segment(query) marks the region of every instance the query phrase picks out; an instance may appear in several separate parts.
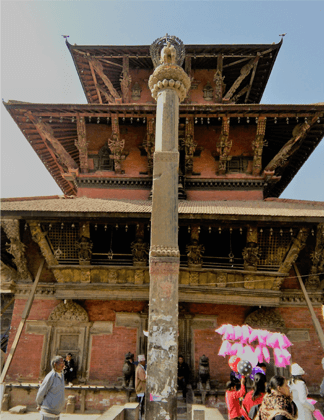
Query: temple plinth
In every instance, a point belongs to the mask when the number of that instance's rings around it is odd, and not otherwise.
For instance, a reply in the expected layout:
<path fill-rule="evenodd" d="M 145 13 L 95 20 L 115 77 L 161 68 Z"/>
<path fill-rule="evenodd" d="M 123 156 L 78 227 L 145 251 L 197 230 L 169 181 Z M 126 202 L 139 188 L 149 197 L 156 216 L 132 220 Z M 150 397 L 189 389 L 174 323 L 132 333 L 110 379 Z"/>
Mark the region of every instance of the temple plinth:
<path fill-rule="evenodd" d="M 146 402 L 146 419 L 176 419 L 177 400 L 178 318 L 178 284 L 180 261 L 180 254 L 178 246 L 178 174 L 179 162 L 178 139 L 179 102 L 184 99 L 190 86 L 190 79 L 184 71 L 176 62 L 180 57 L 173 45 L 166 38 L 167 44 L 162 50 L 160 63 L 149 80 L 149 86 L 153 96 L 157 101 L 156 124 L 156 137 L 154 159 L 153 184 L 153 196 L 151 226 L 150 271 L 149 321 L 147 379 Z M 151 53 L 154 63 L 154 54 Z"/>

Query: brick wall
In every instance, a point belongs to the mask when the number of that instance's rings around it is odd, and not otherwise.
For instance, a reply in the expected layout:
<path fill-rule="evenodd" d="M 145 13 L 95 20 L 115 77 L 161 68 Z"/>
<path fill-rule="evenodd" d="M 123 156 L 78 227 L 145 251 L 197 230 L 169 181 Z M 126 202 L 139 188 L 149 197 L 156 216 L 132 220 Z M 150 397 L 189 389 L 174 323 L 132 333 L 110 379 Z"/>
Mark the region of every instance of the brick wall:
<path fill-rule="evenodd" d="M 43 336 L 34 334 L 26 334 L 26 324 L 21 335 L 7 375 L 7 381 L 11 380 L 13 381 L 21 379 L 33 381 L 38 380 L 40 372 L 40 365 L 43 342 Z M 28 320 L 46 320 L 52 311 L 59 302 L 55 300 L 34 300 Z M 25 307 L 27 300 L 16 298 L 13 313 L 7 353 L 8 355 L 16 334 L 21 318 L 22 313 Z"/>

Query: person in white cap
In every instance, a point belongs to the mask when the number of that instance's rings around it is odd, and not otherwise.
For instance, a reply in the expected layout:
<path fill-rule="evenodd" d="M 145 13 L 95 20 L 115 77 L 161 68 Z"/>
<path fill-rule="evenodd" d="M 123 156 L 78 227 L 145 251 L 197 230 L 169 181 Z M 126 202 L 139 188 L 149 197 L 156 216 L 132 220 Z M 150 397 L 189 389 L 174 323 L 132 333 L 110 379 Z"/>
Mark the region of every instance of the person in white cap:
<path fill-rule="evenodd" d="M 292 378 L 289 382 L 289 388 L 292 393 L 293 399 L 298 409 L 298 420 L 313 420 L 312 412 L 314 411 L 314 406 L 307 401 L 308 390 L 305 382 L 302 376 L 306 372 L 296 363 L 291 364 L 291 374 Z"/>
<path fill-rule="evenodd" d="M 140 405 L 140 410 L 139 420 L 143 419 L 144 411 L 145 396 L 146 382 L 145 360 L 145 355 L 139 355 L 138 358 L 138 365 L 135 372 L 135 389 L 137 396 L 138 401 Z"/>

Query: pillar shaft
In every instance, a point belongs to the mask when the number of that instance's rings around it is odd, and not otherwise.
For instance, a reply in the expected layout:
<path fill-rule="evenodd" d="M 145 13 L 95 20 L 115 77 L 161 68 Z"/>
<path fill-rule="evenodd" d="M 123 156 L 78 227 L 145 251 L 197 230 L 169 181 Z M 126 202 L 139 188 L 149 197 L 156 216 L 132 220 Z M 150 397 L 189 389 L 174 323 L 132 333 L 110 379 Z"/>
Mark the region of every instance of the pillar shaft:
<path fill-rule="evenodd" d="M 153 42 L 150 51 L 155 69 L 149 80 L 149 87 L 153 96 L 157 101 L 155 146 L 153 176 L 153 196 L 151 226 L 150 275 L 147 378 L 146 395 L 146 420 L 177 420 L 177 372 L 178 350 L 178 284 L 180 260 L 180 255 L 178 247 L 178 169 L 179 163 L 178 140 L 179 102 L 184 99 L 190 87 L 190 79 L 181 67 L 184 56 L 184 48 L 182 42 L 177 38 L 167 36 Z M 159 60 L 157 53 L 161 45 L 164 45 Z"/>
<path fill-rule="evenodd" d="M 148 351 L 146 402 L 146 419 L 176 419 L 177 372 L 178 346 L 177 338 L 178 328 L 178 282 L 180 261 L 178 247 L 178 164 L 179 160 L 178 145 L 178 123 L 179 101 L 177 93 L 171 89 L 166 89 L 159 92 L 157 99 L 156 134 L 156 143 L 154 157 L 152 214 L 151 234 L 150 271 L 150 293 Z"/>

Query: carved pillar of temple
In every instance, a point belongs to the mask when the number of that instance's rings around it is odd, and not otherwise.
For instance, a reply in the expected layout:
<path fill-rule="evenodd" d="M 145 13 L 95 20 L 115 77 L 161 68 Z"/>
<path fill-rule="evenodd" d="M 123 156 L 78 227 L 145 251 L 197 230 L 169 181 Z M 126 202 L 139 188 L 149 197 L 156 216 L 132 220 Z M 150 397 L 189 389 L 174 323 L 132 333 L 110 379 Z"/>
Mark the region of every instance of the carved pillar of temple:
<path fill-rule="evenodd" d="M 244 248 L 242 253 L 244 261 L 244 269 L 247 270 L 257 271 L 257 266 L 260 258 L 260 254 L 258 244 L 258 232 L 256 227 L 254 227 L 248 226 L 247 233 L 247 240 L 246 247 Z"/>
<path fill-rule="evenodd" d="M 26 246 L 22 242 L 20 236 L 20 228 L 18 219 L 1 219 L 1 225 L 7 237 L 10 241 L 10 243 L 6 243 L 6 247 L 8 252 L 13 256 L 13 261 L 16 266 L 19 277 L 22 281 L 30 282 L 32 281 L 32 277 L 27 265 L 27 260 L 25 254 L 25 250 Z"/>
<path fill-rule="evenodd" d="M 155 145 L 153 179 L 153 195 L 151 229 L 150 270 L 149 322 L 146 403 L 146 418 L 153 418 L 157 420 L 176 419 L 177 395 L 177 373 L 178 345 L 177 341 L 178 327 L 178 284 L 180 260 L 180 255 L 178 245 L 178 170 L 179 162 L 178 139 L 179 102 L 184 99 L 190 86 L 190 79 L 181 67 L 184 56 L 184 48 L 182 42 L 177 38 L 167 36 L 155 41 L 150 50 L 155 69 L 149 80 L 149 86 L 153 97 L 157 100 Z"/>

